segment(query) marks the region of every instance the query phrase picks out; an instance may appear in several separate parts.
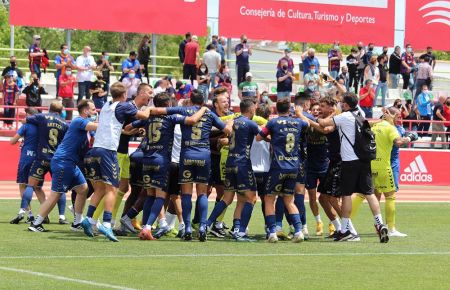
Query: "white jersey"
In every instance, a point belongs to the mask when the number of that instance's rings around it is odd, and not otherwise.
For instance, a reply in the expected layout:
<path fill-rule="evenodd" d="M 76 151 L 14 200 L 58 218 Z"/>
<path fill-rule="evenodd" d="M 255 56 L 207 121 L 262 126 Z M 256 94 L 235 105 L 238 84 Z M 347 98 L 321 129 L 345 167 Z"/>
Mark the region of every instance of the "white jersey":
<path fill-rule="evenodd" d="M 178 123 L 175 127 L 174 132 L 174 137 L 172 149 L 172 153 L 171 162 L 178 163 L 180 162 L 181 141 L 182 136 L 181 129 L 180 125 Z"/>
<path fill-rule="evenodd" d="M 119 144 L 120 137 L 122 130 L 123 124 L 118 121 L 115 115 L 115 110 L 119 102 L 107 102 L 102 108 L 99 118 L 99 122 L 93 146 L 95 148 L 102 148 L 114 151 L 117 151 Z"/>
<path fill-rule="evenodd" d="M 269 171 L 271 162 L 270 147 L 270 143 L 269 143 L 265 141 L 259 141 L 259 142 L 255 139 L 252 145 L 251 152 L 250 150 L 250 155 L 252 166 L 254 173 L 258 173 L 267 172 Z"/>

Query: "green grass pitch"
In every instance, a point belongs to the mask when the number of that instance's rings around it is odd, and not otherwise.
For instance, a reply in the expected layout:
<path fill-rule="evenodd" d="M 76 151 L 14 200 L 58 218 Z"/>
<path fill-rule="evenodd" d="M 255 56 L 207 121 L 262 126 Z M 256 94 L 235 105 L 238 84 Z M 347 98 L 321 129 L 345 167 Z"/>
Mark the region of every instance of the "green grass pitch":
<path fill-rule="evenodd" d="M 0 289 L 103 289 L 107 288 L 126 289 L 284 289 L 431 289 L 450 288 L 450 240 L 449 221 L 450 203 L 405 203 L 397 205 L 397 221 L 398 229 L 408 234 L 408 238 L 392 238 L 388 244 L 380 244 L 374 232 L 371 215 L 365 203 L 354 223 L 362 238 L 361 242 L 347 242 L 337 243 L 314 235 L 315 222 L 308 209 L 308 223 L 312 240 L 297 244 L 286 241 L 268 245 L 263 238 L 263 220 L 258 201 L 249 226 L 250 235 L 259 239 L 253 243 L 238 243 L 228 238 L 223 240 L 211 238 L 205 243 L 180 241 L 174 238 L 165 237 L 157 241 L 140 241 L 135 237 L 121 237 L 119 243 L 112 243 L 100 236 L 92 239 L 80 233 L 72 233 L 67 226 L 53 224 L 47 225 L 48 233 L 31 233 L 26 230 L 26 224 L 10 225 L 9 221 L 16 213 L 19 200 L 0 200 Z M 226 213 L 226 223 L 231 224 L 232 210 Z M 57 221 L 57 214 L 53 212 L 50 220 Z M 326 217 L 322 212 L 322 218 L 325 223 Z"/>

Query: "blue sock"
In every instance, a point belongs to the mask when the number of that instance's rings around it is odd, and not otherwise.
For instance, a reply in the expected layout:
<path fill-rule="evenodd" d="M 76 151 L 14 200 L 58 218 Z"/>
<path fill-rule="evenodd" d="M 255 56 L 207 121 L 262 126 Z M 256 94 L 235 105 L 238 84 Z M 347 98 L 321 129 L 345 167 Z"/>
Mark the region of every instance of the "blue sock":
<path fill-rule="evenodd" d="M 217 218 L 227 207 L 226 203 L 222 200 L 217 203 L 216 204 L 210 215 L 210 216 L 207 222 L 207 225 L 210 226 L 215 222 Z"/>
<path fill-rule="evenodd" d="M 304 195 L 302 194 L 295 194 L 294 198 L 294 202 L 299 211 L 299 213 L 302 225 L 306 225 L 306 214 L 304 200 Z"/>
<path fill-rule="evenodd" d="M 21 202 L 21 209 L 26 209 L 30 205 L 32 198 L 34 190 L 32 186 L 27 186 L 24 192 L 23 191 L 23 196 Z"/>
<path fill-rule="evenodd" d="M 148 220 L 151 210 L 152 207 L 155 200 L 155 197 L 153 196 L 147 196 L 147 197 L 144 203 L 143 210 L 142 224 L 146 224 Z"/>
<path fill-rule="evenodd" d="M 106 209 L 103 213 L 103 222 L 110 223 L 111 223 L 112 217 L 112 212 L 106 211 Z"/>
<path fill-rule="evenodd" d="M 196 224 L 199 223 L 200 218 L 199 215 L 200 214 L 199 209 L 199 198 L 197 198 L 194 211 L 194 218 L 192 219 L 192 223 Z"/>
<path fill-rule="evenodd" d="M 206 230 L 206 226 L 208 210 L 208 198 L 206 194 L 202 194 L 198 196 L 197 204 L 198 204 L 199 211 L 199 215 L 200 221 L 199 219 L 200 225 L 199 229 L 200 231 L 204 231 Z"/>
<path fill-rule="evenodd" d="M 300 219 L 300 215 L 298 214 L 290 214 L 290 218 L 295 229 L 295 233 L 296 233 L 300 232 L 302 228 L 302 224 Z"/>
<path fill-rule="evenodd" d="M 269 231 L 272 235 L 273 234 L 276 232 L 276 216 L 274 215 L 268 215 L 270 216 L 266 216 L 266 223 L 269 229 Z"/>
<path fill-rule="evenodd" d="M 152 205 L 150 214 L 146 223 L 148 225 L 152 225 L 156 220 L 161 211 L 161 210 L 164 205 L 165 199 L 160 197 L 157 197 Z"/>
<path fill-rule="evenodd" d="M 192 195 L 190 194 L 181 194 L 181 198 L 182 212 L 183 220 L 185 224 L 186 233 L 187 232 L 192 232 L 191 225 L 191 221 L 192 201 Z"/>
<path fill-rule="evenodd" d="M 66 199 L 66 194 L 64 193 L 63 192 L 60 196 L 60 197 L 57 204 L 58 206 L 59 215 L 65 215 Z"/>
<path fill-rule="evenodd" d="M 134 207 L 131 207 L 126 214 L 130 219 L 134 219 L 139 213 Z"/>
<path fill-rule="evenodd" d="M 89 205 L 88 208 L 87 212 L 86 217 L 91 218 L 92 218 L 95 211 L 96 211 L 96 207 L 92 205 Z"/>
<path fill-rule="evenodd" d="M 234 229 L 239 228 L 240 228 L 241 220 L 239 219 L 233 219 L 233 227 Z"/>
<path fill-rule="evenodd" d="M 253 209 L 253 204 L 248 202 L 246 202 L 243 207 L 241 214 L 241 221 L 240 228 L 239 232 L 244 233 L 245 233 L 251 217 Z"/>
<path fill-rule="evenodd" d="M 282 228 L 282 222 L 285 209 L 284 204 L 283 198 L 282 197 L 278 197 L 276 202 L 275 204 L 275 208 L 276 226 Z"/>

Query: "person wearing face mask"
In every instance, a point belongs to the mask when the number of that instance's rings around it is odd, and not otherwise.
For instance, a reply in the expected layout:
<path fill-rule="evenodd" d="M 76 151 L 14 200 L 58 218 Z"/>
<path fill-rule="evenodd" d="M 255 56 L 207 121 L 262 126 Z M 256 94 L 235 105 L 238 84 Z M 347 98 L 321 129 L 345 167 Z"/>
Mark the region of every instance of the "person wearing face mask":
<path fill-rule="evenodd" d="M 406 50 L 402 55 L 401 59 L 402 61 L 401 72 L 403 80 L 403 90 L 407 90 L 409 88 L 410 84 L 412 70 L 416 65 L 416 63 L 414 59 L 414 54 L 412 48 L 413 47 L 409 44 L 406 45 Z M 413 85 L 413 80 L 412 83 Z"/>
<path fill-rule="evenodd" d="M 107 92 L 105 89 L 105 82 L 103 81 L 103 77 L 101 73 L 97 71 L 95 72 L 96 80 L 91 83 L 90 92 L 91 96 L 92 94 L 92 99 L 94 102 L 96 109 L 101 109 L 106 102 L 107 102 Z"/>
<path fill-rule="evenodd" d="M 122 62 L 122 79 L 127 77 L 130 72 L 132 69 L 134 73 L 136 78 L 141 79 L 141 71 L 143 67 L 137 59 L 137 55 L 135 51 L 131 51 L 129 54 L 129 57 Z"/>
<path fill-rule="evenodd" d="M 315 49 L 313 48 L 308 48 L 307 51 L 302 54 L 302 60 L 304 71 L 304 76 L 309 73 L 312 65 L 313 64 L 317 74 L 320 70 L 320 65 L 319 61 L 317 57 L 315 57 Z"/>
<path fill-rule="evenodd" d="M 128 100 L 132 98 L 135 96 L 139 86 L 141 84 L 141 80 L 138 78 L 137 77 L 135 72 L 133 69 L 129 69 L 131 70 L 128 70 L 127 76 L 123 78 L 122 82 L 125 86 L 127 88 L 127 92 Z"/>
<path fill-rule="evenodd" d="M 358 51 L 356 48 L 351 48 L 351 53 L 347 56 L 346 61 L 348 69 L 349 76 L 348 85 L 348 89 L 353 87 L 356 92 L 358 89 L 359 78 L 358 71 L 359 60 L 358 57 L 359 56 Z"/>
<path fill-rule="evenodd" d="M 13 54 L 13 56 L 10 56 L 10 66 L 5 67 L 2 72 L 2 77 L 5 78 L 8 74 L 13 76 L 14 80 L 15 80 L 17 85 L 20 88 L 18 89 L 22 89 L 24 84 L 23 79 L 23 72 L 18 68 L 16 58 Z"/>
<path fill-rule="evenodd" d="M 426 53 L 421 55 L 420 58 L 425 58 L 427 55 L 428 59 L 428 63 L 432 66 L 433 72 L 436 64 L 436 57 L 434 53 L 433 52 L 433 48 L 429 46 L 428 48 L 427 46 L 427 51 Z"/>
<path fill-rule="evenodd" d="M 83 48 L 83 54 L 77 57 L 76 62 L 77 75 L 78 87 L 78 97 L 77 102 L 81 101 L 85 97 L 86 99 L 90 99 L 90 95 L 89 90 L 94 75 L 93 70 L 97 67 L 96 63 L 94 59 L 91 55 L 91 49 L 88 45 Z M 67 71 L 67 66 L 66 69 Z"/>
<path fill-rule="evenodd" d="M 417 110 L 419 117 L 420 115 L 420 120 L 425 121 L 429 121 L 431 120 L 432 110 L 431 95 L 426 84 L 425 83 L 422 87 L 422 92 L 415 98 L 415 102 L 417 105 Z M 424 136 L 428 136 L 429 126 L 430 128 L 430 123 L 426 122 L 420 122 L 417 131 L 419 132 L 419 136 L 424 137 Z"/>
<path fill-rule="evenodd" d="M 246 73 L 250 71 L 249 58 L 252 54 L 252 48 L 247 42 L 247 37 L 246 35 L 242 35 L 240 39 L 242 39 L 240 43 L 236 45 L 235 49 L 236 59 L 237 82 L 238 87 L 242 82 L 246 81 L 245 80 L 245 77 Z"/>
<path fill-rule="evenodd" d="M 109 54 L 107 51 L 103 51 L 100 57 L 97 61 L 97 70 L 101 71 L 102 72 L 103 80 L 105 83 L 105 92 L 109 93 L 110 81 L 110 72 L 114 71 L 114 67 L 112 66 L 109 58 Z"/>
<path fill-rule="evenodd" d="M 59 85 L 58 98 L 62 100 L 62 105 L 66 108 L 75 108 L 74 99 L 74 88 L 77 84 L 77 80 L 72 74 L 72 68 L 66 66 L 65 73 L 60 76 L 58 80 Z M 72 120 L 73 113 L 72 110 L 66 110 L 66 120 Z"/>
<path fill-rule="evenodd" d="M 340 51 L 339 42 L 335 41 L 332 48 L 328 51 L 328 70 L 331 76 L 335 79 L 337 78 L 340 70 L 340 63 L 343 59 L 341 49 Z"/>
<path fill-rule="evenodd" d="M 288 63 L 286 60 L 282 60 L 281 63 L 281 69 L 278 69 L 277 74 L 276 72 L 277 84 L 277 99 L 280 100 L 284 98 L 288 98 L 290 102 L 290 98 L 292 91 L 292 85 L 295 80 L 295 78 L 293 72 L 288 70 Z"/>
<path fill-rule="evenodd" d="M 61 75 L 61 74 L 65 74 L 65 70 L 67 66 L 73 68 L 75 62 L 73 58 L 70 54 L 70 51 L 67 44 L 63 44 L 59 47 L 61 48 L 61 52 L 55 57 L 55 63 L 56 71 L 55 76 L 57 81 L 56 82 L 56 90 L 58 93 L 59 89 L 59 84 L 58 80 Z"/>
<path fill-rule="evenodd" d="M 247 72 L 245 76 L 246 77 L 244 82 L 240 83 L 238 90 L 238 97 L 242 100 L 246 98 L 253 98 L 256 100 L 260 99 L 259 98 L 259 90 L 258 85 L 257 83 L 252 81 L 253 76 L 251 72 Z"/>
<path fill-rule="evenodd" d="M 45 53 L 40 49 L 41 37 L 38 35 L 34 35 L 33 38 L 34 42 L 33 43 L 29 48 L 28 52 L 29 60 L 29 64 L 30 72 L 35 72 L 37 75 L 40 80 L 41 75 L 41 71 L 40 69 L 43 57 L 45 56 Z"/>
<path fill-rule="evenodd" d="M 361 88 L 363 86 L 364 70 L 369 61 L 368 57 L 367 59 L 368 52 L 364 46 L 362 42 L 358 42 L 357 46 L 358 50 L 357 56 L 356 57 L 358 64 L 358 76 L 359 78 L 358 83 L 361 84 Z M 356 87 L 355 93 L 356 92 L 358 91 Z"/>
<path fill-rule="evenodd" d="M 150 48 L 149 44 L 151 41 L 149 40 L 149 36 L 145 35 L 142 39 L 139 45 L 138 50 L 138 60 L 143 67 L 143 72 L 144 76 L 147 78 L 147 82 L 149 85 L 149 79 L 148 66 L 150 58 Z"/>
<path fill-rule="evenodd" d="M 446 118 L 444 116 L 444 108 L 446 99 L 444 96 L 440 96 L 437 102 L 435 103 L 433 111 L 433 119 L 436 123 L 432 123 L 432 131 L 433 133 L 431 139 L 431 148 L 435 148 L 436 147 L 434 143 L 432 142 L 436 142 L 438 136 L 439 137 L 441 142 L 446 142 L 446 139 L 444 123 L 438 123 L 437 122 L 446 121 Z M 442 144 L 442 149 L 448 149 L 448 144 Z M 434 133 L 434 132 L 438 132 L 439 133 Z"/>
<path fill-rule="evenodd" d="M 372 84 L 374 88 L 376 88 L 378 84 L 380 77 L 380 73 L 379 69 L 376 64 L 377 64 L 377 57 L 376 55 L 372 55 L 370 59 L 369 63 L 366 67 L 364 71 L 364 81 L 365 83 L 368 79 L 372 80 Z"/>
<path fill-rule="evenodd" d="M 281 69 L 282 67 L 281 61 L 286 60 L 288 65 L 288 70 L 292 72 L 293 72 L 294 67 L 294 63 L 292 57 L 291 59 L 291 54 L 292 50 L 290 48 L 286 48 L 284 51 L 284 56 L 279 60 L 277 65 L 277 69 Z"/>
<path fill-rule="evenodd" d="M 41 85 L 39 80 L 37 76 L 38 75 L 34 73 L 32 74 L 31 75 L 31 80 L 30 84 L 26 87 L 24 89 L 22 92 L 26 95 L 26 105 L 30 107 L 38 107 L 42 106 L 42 100 L 41 95 L 44 94 L 48 94 L 45 90 Z"/>
<path fill-rule="evenodd" d="M 343 66 L 341 70 L 341 75 L 340 73 L 337 79 L 338 80 L 343 80 L 343 84 L 345 87 L 348 92 L 350 86 L 349 83 L 350 76 L 349 73 L 349 68 L 347 66 Z"/>
<path fill-rule="evenodd" d="M 378 63 L 379 79 L 378 85 L 376 87 L 376 91 L 375 95 L 374 106 L 378 105 L 377 104 L 377 97 L 381 91 L 382 102 L 380 106 L 384 107 L 386 102 L 386 96 L 388 91 L 387 80 L 387 74 L 388 70 L 386 69 L 385 64 L 387 60 L 387 56 L 383 54 L 377 58 Z"/>
<path fill-rule="evenodd" d="M 209 89 L 211 78 L 209 74 L 208 66 L 204 63 L 203 63 L 199 66 L 196 76 L 197 74 L 198 91 L 199 89 L 202 93 L 204 98 L 204 102 L 207 103 L 209 96 Z"/>
<path fill-rule="evenodd" d="M 398 83 L 399 77 L 401 73 L 402 60 L 401 59 L 401 50 L 400 46 L 396 46 L 393 53 L 390 55 L 389 60 L 389 72 L 391 88 L 396 89 L 398 88 Z"/>
<path fill-rule="evenodd" d="M 304 86 L 307 87 L 310 85 L 310 82 L 314 83 L 312 85 L 316 86 L 317 87 L 321 85 L 321 81 L 317 71 L 316 69 L 316 65 L 312 63 L 308 69 L 308 73 L 304 75 Z"/>
<path fill-rule="evenodd" d="M 419 59 L 420 63 L 417 67 L 416 81 L 415 86 L 416 90 L 415 97 L 419 95 L 421 93 L 421 89 L 424 83 L 425 84 L 426 84 L 430 90 L 432 90 L 433 70 L 430 64 L 429 63 L 429 58 L 426 54 L 423 58 L 421 56 Z"/>

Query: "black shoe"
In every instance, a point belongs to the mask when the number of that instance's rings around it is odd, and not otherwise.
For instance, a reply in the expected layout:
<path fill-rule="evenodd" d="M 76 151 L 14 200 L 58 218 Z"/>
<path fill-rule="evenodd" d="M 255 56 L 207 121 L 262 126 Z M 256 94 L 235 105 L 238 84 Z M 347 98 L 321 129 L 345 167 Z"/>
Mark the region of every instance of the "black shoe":
<path fill-rule="evenodd" d="M 228 225 L 224 222 L 222 222 L 222 226 L 224 230 L 229 230 L 230 229 Z"/>
<path fill-rule="evenodd" d="M 339 231 L 334 231 L 333 234 L 328 236 L 327 238 L 331 239 L 335 240 L 334 239 L 338 238 L 339 234 Z"/>
<path fill-rule="evenodd" d="M 338 232 L 338 236 L 333 240 L 337 242 L 343 241 L 346 241 L 352 238 L 353 236 L 349 230 L 348 230 L 344 233 Z"/>
<path fill-rule="evenodd" d="M 380 241 L 380 243 L 387 243 L 389 242 L 388 229 L 386 226 L 387 225 L 380 225 L 379 227 L 378 225 L 378 230 Z"/>
<path fill-rule="evenodd" d="M 25 223 L 29 224 L 33 223 L 35 219 L 34 216 L 29 216 L 26 221 Z"/>
<path fill-rule="evenodd" d="M 192 239 L 192 233 L 190 232 L 185 232 L 184 236 L 183 237 L 184 240 L 187 241 L 191 241 Z"/>
<path fill-rule="evenodd" d="M 10 224 L 20 224 L 18 223 L 24 219 L 23 215 L 17 215 L 14 219 L 10 221 Z"/>
<path fill-rule="evenodd" d="M 176 237 L 177 238 L 183 239 L 182 238 L 184 237 L 185 233 L 185 229 L 184 226 L 181 230 L 180 228 L 177 234 Z"/>
<path fill-rule="evenodd" d="M 44 218 L 43 223 L 44 224 L 50 224 L 50 220 L 49 220 L 48 216 Z"/>
<path fill-rule="evenodd" d="M 28 228 L 29 231 L 36 232 L 46 232 L 45 228 L 42 225 L 42 224 L 37 225 L 31 224 Z"/>
<path fill-rule="evenodd" d="M 61 219 L 60 217 L 59 222 L 59 224 L 62 225 L 69 224 L 69 222 L 65 219 Z"/>
<path fill-rule="evenodd" d="M 205 242 L 207 239 L 207 235 L 205 230 L 200 230 L 198 234 L 198 238 L 200 242 Z"/>
<path fill-rule="evenodd" d="M 224 238 L 226 235 L 226 230 L 225 232 L 224 228 L 218 228 L 215 223 L 211 228 L 210 230 L 210 234 L 211 234 L 216 237 L 219 238 Z"/>
<path fill-rule="evenodd" d="M 81 223 L 77 224 L 72 223 L 71 226 L 71 230 L 77 232 L 83 232 L 83 226 L 82 228 Z"/>

